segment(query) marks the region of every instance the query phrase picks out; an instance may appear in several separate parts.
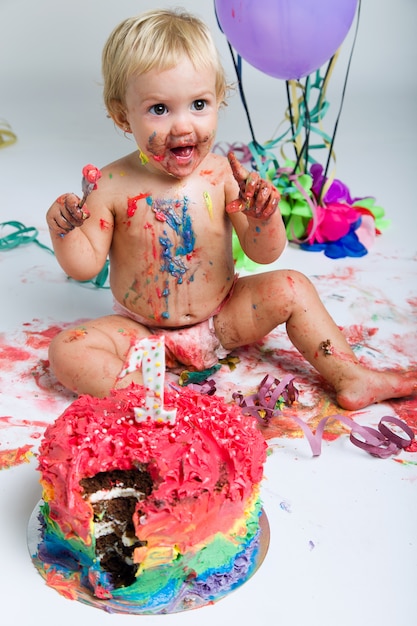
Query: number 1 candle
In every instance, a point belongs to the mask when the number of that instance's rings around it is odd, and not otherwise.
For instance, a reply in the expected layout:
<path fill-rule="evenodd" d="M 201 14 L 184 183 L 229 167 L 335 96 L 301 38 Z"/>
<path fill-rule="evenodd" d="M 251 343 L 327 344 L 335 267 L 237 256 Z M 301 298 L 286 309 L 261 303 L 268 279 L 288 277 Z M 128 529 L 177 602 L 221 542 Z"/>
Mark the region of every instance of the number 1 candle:
<path fill-rule="evenodd" d="M 145 406 L 134 408 L 137 421 L 143 421 L 149 418 L 157 421 L 174 423 L 176 416 L 176 409 L 172 409 L 168 410 L 164 409 L 165 360 L 165 345 L 163 336 L 151 335 L 135 342 L 129 352 L 125 363 L 119 377 L 120 378 L 141 368 L 143 379 L 143 384 L 145 391 Z"/>

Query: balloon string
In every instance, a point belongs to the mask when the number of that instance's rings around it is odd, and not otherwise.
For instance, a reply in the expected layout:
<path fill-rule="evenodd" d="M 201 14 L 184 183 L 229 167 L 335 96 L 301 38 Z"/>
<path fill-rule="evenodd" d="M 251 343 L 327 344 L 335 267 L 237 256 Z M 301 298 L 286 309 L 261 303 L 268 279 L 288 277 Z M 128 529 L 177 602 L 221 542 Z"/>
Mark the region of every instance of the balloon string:
<path fill-rule="evenodd" d="M 338 58 L 340 51 L 340 47 L 331 58 L 328 64 L 323 80 L 320 92 L 317 108 L 319 112 L 322 110 L 327 90 L 328 83 L 333 72 L 335 64 Z M 335 170 L 333 170 L 331 174 L 327 174 L 327 180 L 325 180 L 319 194 L 320 204 L 324 204 L 322 199 L 327 191 L 333 183 L 335 176 Z M 333 145 L 329 137 L 323 135 L 323 138 L 325 146 L 329 151 L 329 162 L 331 157 L 335 161 L 337 160 L 333 151 Z M 320 128 L 321 126 L 322 118 L 320 116 L 319 121 Z"/>
<path fill-rule="evenodd" d="M 287 101 L 289 114 L 290 122 L 292 137 L 296 136 L 295 135 L 295 125 L 293 111 L 291 104 L 290 87 L 290 83 L 287 79 L 286 82 L 286 87 Z M 298 148 L 296 144 L 294 142 L 294 148 L 297 160 L 298 161 L 299 159 Z"/>
<path fill-rule="evenodd" d="M 304 129 L 305 133 L 305 137 L 304 142 L 300 151 L 299 152 L 296 163 L 294 167 L 293 174 L 298 170 L 298 168 L 303 169 L 302 162 L 302 158 L 304 153 L 304 159 L 305 167 L 306 169 L 308 164 L 309 158 L 309 147 L 311 124 L 311 118 L 308 103 L 310 92 L 309 78 L 307 75 L 304 88 L 302 91 L 302 99 L 304 107 L 303 124 Z M 299 111 L 297 106 L 297 118 L 299 115 Z M 296 98 L 294 102 L 298 102 Z M 295 83 L 294 86 L 295 89 Z"/>
<path fill-rule="evenodd" d="M 358 0 L 358 6 L 356 23 L 354 37 L 349 57 L 342 93 L 339 109 L 334 128 L 333 134 L 323 175 L 323 181 L 318 196 L 319 204 L 322 200 L 322 198 L 327 176 L 336 136 L 346 93 L 348 79 L 352 60 L 358 34 L 360 17 L 361 7 L 361 0 Z"/>
<path fill-rule="evenodd" d="M 321 129 L 321 123 L 329 103 L 325 102 L 325 94 L 329 77 L 331 73 L 330 69 L 333 65 L 337 56 L 335 54 L 329 63 L 324 80 L 320 75 L 320 70 L 317 71 L 315 80 L 313 84 L 311 82 L 311 76 L 307 77 L 304 85 L 299 81 L 287 81 L 291 87 L 292 94 L 292 101 L 290 97 L 286 117 L 296 118 L 296 127 L 293 131 L 292 141 L 298 158 L 296 167 L 303 169 L 300 158 L 298 154 L 300 150 L 296 143 L 301 141 L 300 136 L 302 129 L 305 133 L 304 149 L 302 152 L 306 151 L 305 168 L 309 162 L 315 162 L 308 154 L 308 149 L 328 147 L 332 139 Z M 323 140 L 323 145 L 310 145 L 310 133 L 313 131 L 321 136 Z M 311 108 L 308 104 L 311 98 L 311 89 L 319 89 L 319 97 L 315 106 Z M 319 124 L 320 129 L 313 129 L 313 123 Z M 297 86 L 301 91 L 300 97 L 297 96 Z"/>
<path fill-rule="evenodd" d="M 238 86 L 241 100 L 245 111 L 253 143 L 257 146 L 260 146 L 257 141 L 255 137 L 254 130 L 251 119 L 243 87 L 242 72 L 242 58 L 238 53 L 237 57 L 237 61 L 236 61 L 231 44 L 228 41 L 228 45 L 231 55 L 232 59 L 238 82 Z"/>
<path fill-rule="evenodd" d="M 309 146 L 310 136 L 311 122 L 310 113 L 308 105 L 309 98 L 310 92 L 310 79 L 307 75 L 305 82 L 305 87 L 303 95 L 304 100 L 305 118 L 305 124 L 304 122 L 305 130 L 305 160 L 306 168 L 309 161 Z"/>
<path fill-rule="evenodd" d="M 242 72 L 242 60 L 241 56 L 237 53 L 237 61 L 236 61 L 232 46 L 228 40 L 227 41 L 228 47 L 230 52 L 233 64 L 237 78 L 238 82 L 238 87 L 240 96 L 245 112 L 251 135 L 253 144 L 256 146 L 261 148 L 261 146 L 258 142 L 255 137 L 254 129 L 252 123 L 243 87 Z M 219 20 L 215 3 L 214 4 L 215 15 L 219 29 L 224 33 Z"/>
<path fill-rule="evenodd" d="M 300 127 L 300 118 L 299 101 L 296 95 L 296 91 L 297 83 L 294 81 L 290 81 L 291 90 L 292 96 L 292 104 L 291 109 L 293 112 L 293 116 L 295 120 L 296 124 L 296 132 L 293 136 L 292 141 L 293 139 L 294 146 L 297 146 L 298 157 L 298 161 L 301 166 L 301 160 L 304 149 L 304 146 L 301 146 Z"/>
<path fill-rule="evenodd" d="M 312 87 L 319 89 L 319 96 L 315 108 L 309 108 L 307 104 L 310 94 L 309 76 L 307 77 L 305 87 L 298 81 L 290 80 L 286 81 L 288 108 L 287 114 L 290 122 L 290 129 L 274 140 L 267 141 L 263 146 L 256 139 L 255 134 L 244 90 L 242 76 L 242 58 L 237 54 L 238 61 L 236 61 L 231 43 L 227 42 L 237 77 L 240 96 L 245 112 L 252 139 L 252 145 L 257 154 L 265 159 L 268 150 L 274 149 L 278 143 L 282 141 L 290 130 L 292 137 L 284 143 L 291 142 L 295 151 L 297 164 L 295 168 L 304 166 L 307 172 L 308 163 L 316 161 L 308 154 L 311 149 L 329 148 L 322 184 L 318 197 L 320 204 L 325 191 L 331 181 L 327 181 L 330 161 L 334 156 L 333 149 L 344 102 L 349 74 L 358 32 L 360 18 L 361 0 L 358 0 L 357 20 L 352 48 L 350 54 L 343 88 L 341 101 L 332 136 L 328 136 L 321 128 L 321 121 L 328 107 L 325 97 L 327 86 L 339 53 L 338 50 L 329 61 L 324 78 L 320 77 L 320 70 L 316 71 L 316 81 Z M 310 145 L 310 139 L 312 132 L 321 136 L 324 144 Z M 301 99 L 297 98 L 296 89 L 298 85 L 302 91 Z M 304 127 L 306 135 L 304 142 L 302 142 L 300 135 Z M 319 129 L 313 128 L 313 124 L 318 123 Z M 217 16 L 216 12 L 217 21 L 220 29 L 223 32 Z M 280 154 L 285 158 L 282 146 Z M 255 163 L 259 163 L 259 159 L 254 156 Z M 302 157 L 305 152 L 304 164 Z"/>
<path fill-rule="evenodd" d="M 340 47 L 329 61 L 323 79 L 322 86 L 318 102 L 318 110 L 320 111 L 322 108 L 324 103 L 325 95 L 327 91 L 327 87 L 331 76 L 333 72 L 334 66 L 339 56 L 340 52 Z"/>

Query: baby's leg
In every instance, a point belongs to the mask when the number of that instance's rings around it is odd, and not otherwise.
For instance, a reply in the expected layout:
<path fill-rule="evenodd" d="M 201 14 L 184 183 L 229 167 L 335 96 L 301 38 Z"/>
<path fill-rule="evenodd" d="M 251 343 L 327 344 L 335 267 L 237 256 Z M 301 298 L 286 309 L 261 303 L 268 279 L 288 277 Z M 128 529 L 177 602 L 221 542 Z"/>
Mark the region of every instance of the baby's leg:
<path fill-rule="evenodd" d="M 87 322 L 75 328 L 62 331 L 52 340 L 49 350 L 49 358 L 52 371 L 57 378 L 64 386 L 78 394 L 87 393 L 94 396 L 101 397 L 108 395 L 111 389 L 115 387 L 126 387 L 133 381 L 139 384 L 143 381 L 140 370 L 117 380 L 129 349 L 134 339 L 150 335 L 148 330 L 134 321 L 117 315 L 112 315 Z"/>
<path fill-rule="evenodd" d="M 361 364 L 347 343 L 343 335 L 323 305 L 314 286 L 307 278 L 298 272 L 282 270 L 240 278 L 237 283 L 232 297 L 215 319 L 216 332 L 223 346 L 230 349 L 259 340 L 281 323 L 286 323 L 288 336 L 296 348 L 335 389 L 337 400 L 341 407 L 351 410 L 356 410 L 375 402 L 394 397 L 402 397 L 413 393 L 417 387 L 417 372 L 405 373 L 370 370 Z"/>

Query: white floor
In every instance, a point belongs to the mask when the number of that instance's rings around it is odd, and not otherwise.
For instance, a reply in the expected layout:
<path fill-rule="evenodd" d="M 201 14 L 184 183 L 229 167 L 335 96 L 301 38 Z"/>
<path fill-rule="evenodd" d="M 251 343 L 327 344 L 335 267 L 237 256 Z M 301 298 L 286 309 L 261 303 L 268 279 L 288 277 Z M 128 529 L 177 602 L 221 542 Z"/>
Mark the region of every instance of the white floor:
<path fill-rule="evenodd" d="M 263 566 L 245 586 L 214 606 L 187 613 L 156 618 L 111 615 L 66 599 L 44 584 L 31 562 L 25 541 L 28 519 L 40 496 L 35 459 L 0 472 L 0 555 L 0 610 L 5 623 L 45 624 L 102 623 L 153 623 L 158 619 L 169 625 L 271 622 L 288 626 L 349 626 L 413 624 L 417 570 L 417 454 L 403 451 L 397 459 L 377 460 L 351 445 L 346 434 L 324 443 L 321 457 L 313 459 L 305 438 L 272 439 L 262 497 L 271 528 L 270 548 Z M 356 196 L 373 195 L 392 223 L 365 258 L 336 261 L 289 246 L 278 265 L 297 268 L 312 277 L 336 322 L 351 332 L 361 328 L 360 355 L 376 367 L 416 367 L 417 266 L 415 193 L 416 149 L 416 42 L 417 6 L 414 0 L 399 0 L 395 3 L 368 0 L 363 3 L 359 36 L 336 144 L 337 174 Z M 0 222 L 15 220 L 38 229 L 40 242 L 50 245 L 43 215 L 54 198 L 65 191 L 79 191 L 81 166 L 89 162 L 101 166 L 132 148 L 105 117 L 101 103 L 99 66 L 102 44 L 113 26 L 125 17 L 156 5 L 151 1 L 122 0 L 111 6 L 97 0 L 75 0 L 65 5 L 48 0 L 0 0 L 0 59 L 0 119 L 6 119 L 18 136 L 17 143 L 0 151 Z M 52 255 L 32 243 L 0 252 L 1 305 L 0 313 L 0 452 L 31 444 L 34 454 L 45 426 L 72 400 L 51 382 L 44 370 L 47 336 L 53 326 L 107 313 L 111 295 L 66 280 Z M 247 95 L 258 141 L 268 140 L 285 113 L 284 84 L 245 67 Z M 247 125 L 237 94 L 222 116 L 218 139 L 225 142 L 250 141 Z M 382 415 L 398 415 L 416 425 L 416 402 L 380 404 L 352 417 L 374 426 Z M 328 90 L 331 109 L 338 109 L 346 52 Z M 216 29 L 212 2 L 200 6 L 190 0 L 180 3 L 203 16 Z M 222 34 L 215 34 L 231 79 L 233 73 Z M 160 7 L 174 4 L 160 0 Z"/>

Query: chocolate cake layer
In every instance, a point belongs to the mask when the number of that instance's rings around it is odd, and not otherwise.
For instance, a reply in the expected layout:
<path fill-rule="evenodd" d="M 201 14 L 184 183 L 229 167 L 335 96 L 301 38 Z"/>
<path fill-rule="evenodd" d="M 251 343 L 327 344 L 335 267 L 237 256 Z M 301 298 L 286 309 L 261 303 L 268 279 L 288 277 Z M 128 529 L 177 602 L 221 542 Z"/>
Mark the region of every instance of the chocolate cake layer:
<path fill-rule="evenodd" d="M 138 502 L 148 496 L 152 490 L 152 479 L 144 467 L 135 469 L 129 470 L 114 470 L 107 472 L 101 472 L 90 478 L 84 478 L 80 482 L 84 492 L 84 498 L 90 502 L 93 510 L 95 545 L 96 555 L 102 569 L 107 572 L 114 588 L 127 587 L 135 581 L 138 565 L 133 562 L 133 553 L 134 549 L 146 544 L 136 538 L 133 517 Z"/>

